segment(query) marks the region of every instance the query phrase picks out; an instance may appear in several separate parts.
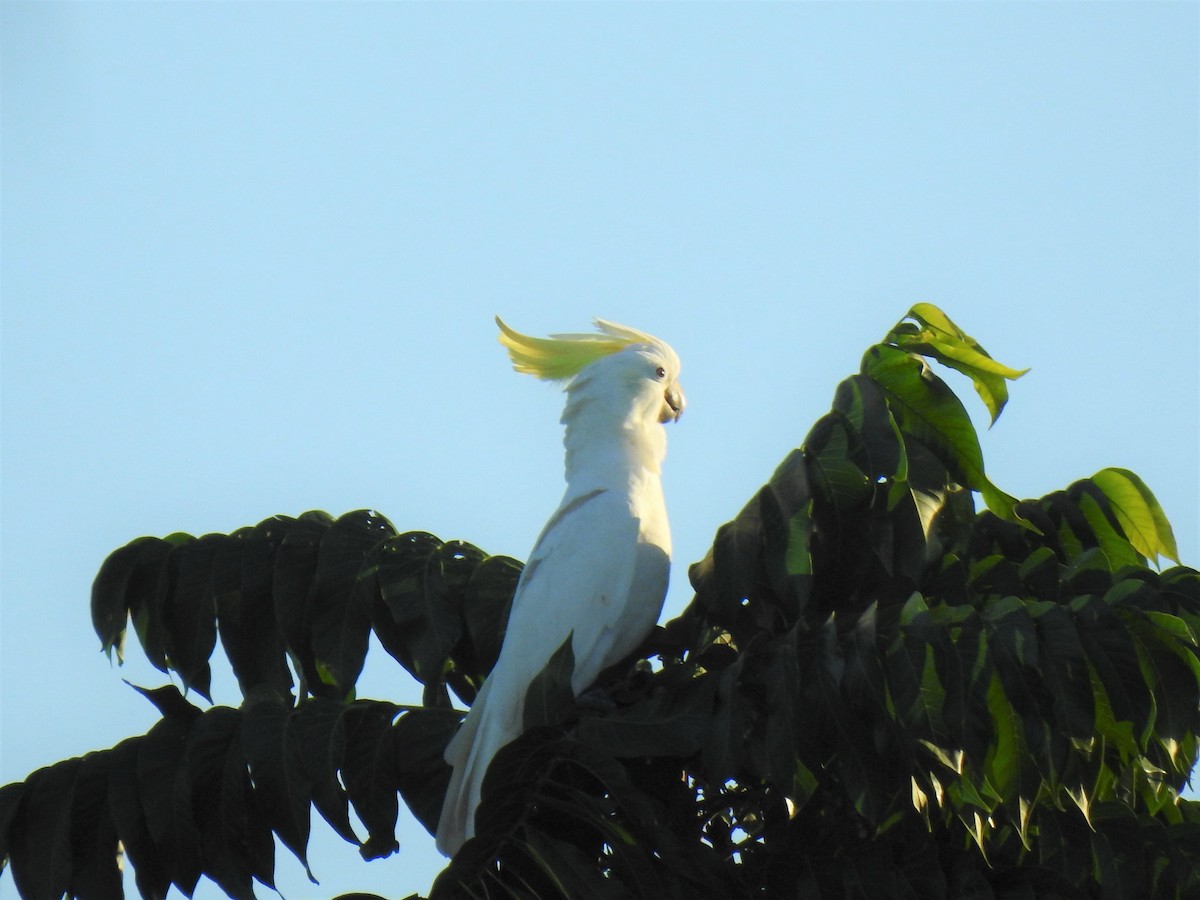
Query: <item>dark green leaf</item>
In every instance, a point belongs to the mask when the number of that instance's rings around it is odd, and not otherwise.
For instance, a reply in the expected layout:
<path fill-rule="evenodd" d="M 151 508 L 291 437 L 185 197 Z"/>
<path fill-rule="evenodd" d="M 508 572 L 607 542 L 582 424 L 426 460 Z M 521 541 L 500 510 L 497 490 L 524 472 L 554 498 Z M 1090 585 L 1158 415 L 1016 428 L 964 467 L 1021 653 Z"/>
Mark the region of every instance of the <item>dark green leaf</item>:
<path fill-rule="evenodd" d="M 123 646 L 127 619 L 131 611 L 135 612 L 144 605 L 157 579 L 158 568 L 171 549 L 170 544 L 158 538 L 141 537 L 113 552 L 104 562 L 93 584 L 91 602 L 93 625 L 101 641 L 102 649 L 110 655 L 115 649 L 119 661 L 123 661 Z"/>
<path fill-rule="evenodd" d="M 332 520 L 324 513 L 306 513 L 296 520 L 287 532 L 275 556 L 273 590 L 275 614 L 289 653 L 295 662 L 303 679 L 302 690 L 318 695 L 341 699 L 339 692 L 321 679 L 312 647 L 312 599 L 317 570 L 320 543 Z"/>
<path fill-rule="evenodd" d="M 135 737 L 124 740 L 110 751 L 112 758 L 108 771 L 108 787 L 107 794 L 110 814 L 119 838 L 133 868 L 139 894 L 148 900 L 163 900 L 167 894 L 171 880 L 165 855 L 161 855 L 149 831 L 141 799 L 142 793 L 138 779 L 138 761 L 143 737 Z"/>
<path fill-rule="evenodd" d="M 396 534 L 389 521 L 371 510 L 360 510 L 343 516 L 336 520 L 322 538 L 318 556 L 318 566 L 311 604 L 313 648 L 319 673 L 326 682 L 336 686 L 344 696 L 352 691 L 365 659 L 370 631 L 370 601 L 373 596 L 377 571 L 377 558 L 372 553 L 375 547 Z"/>
<path fill-rule="evenodd" d="M 254 874 L 263 870 L 264 862 L 250 858 L 250 851 L 258 842 L 254 841 L 252 831 L 256 823 L 252 815 L 255 808 L 249 794 L 246 763 L 239 738 L 241 715 L 235 710 L 218 706 L 208 711 L 195 722 L 188 736 L 184 759 L 187 799 L 181 809 L 188 809 L 199 835 L 203 872 L 235 900 L 251 900 L 253 896 L 252 879 Z M 265 867 L 268 877 L 273 870 L 273 843 L 271 857 Z"/>
<path fill-rule="evenodd" d="M 1068 736 L 1085 740 L 1092 736 L 1094 728 L 1093 691 L 1090 675 L 1073 619 L 1064 607 L 1044 601 L 1029 608 L 1038 632 L 1040 672 L 1045 688 L 1053 699 L 1056 724 Z"/>
<path fill-rule="evenodd" d="M 616 710 L 604 716 L 582 715 L 577 733 L 580 740 L 616 758 L 647 756 L 664 757 L 689 757 L 702 749 L 712 715 L 717 678 L 702 676 L 692 680 L 676 691 L 664 692 L 634 705 Z"/>
<path fill-rule="evenodd" d="M 345 745 L 341 766 L 341 777 L 356 812 L 368 832 L 368 839 L 359 850 L 365 860 L 388 856 L 399 847 L 395 837 L 395 828 L 398 812 L 398 777 L 391 732 L 392 723 L 399 712 L 397 705 L 376 701 L 358 701 L 349 705 L 341 719 Z"/>
<path fill-rule="evenodd" d="M 194 689 L 210 702 L 209 688 L 211 675 L 208 662 L 216 643 L 216 606 L 212 588 L 212 564 L 218 545 L 228 539 L 223 536 L 207 535 L 176 549 L 173 554 L 177 559 L 176 577 L 170 595 L 164 598 L 163 612 L 168 658 L 186 688 Z"/>
<path fill-rule="evenodd" d="M 456 731 L 462 717 L 457 711 L 429 708 L 407 712 L 393 725 L 392 732 L 397 786 L 405 802 L 414 815 L 431 834 L 435 833 L 451 771 L 443 758 L 445 747 Z"/>
<path fill-rule="evenodd" d="M 467 585 L 464 606 L 466 629 L 474 651 L 473 670 L 484 675 L 490 672 L 498 656 L 505 632 L 511 603 L 523 566 L 509 557 L 495 556 L 484 560 L 473 572 Z"/>
<path fill-rule="evenodd" d="M 268 699 L 257 699 L 243 708 L 243 725 L 240 735 L 242 748 L 254 785 L 254 793 L 267 821 L 284 845 L 301 861 L 310 880 L 317 883 L 308 864 L 306 851 L 310 832 L 310 805 L 312 798 L 312 788 L 290 727 L 296 714 L 290 706 Z"/>
<path fill-rule="evenodd" d="M 10 829 L 9 852 L 12 876 L 20 896 L 26 900 L 58 900 L 67 890 L 73 874 L 73 860 L 71 842 L 73 805 L 76 781 L 82 762 L 76 757 L 42 769 L 30 776 L 26 783 L 26 790 Z"/>
<path fill-rule="evenodd" d="M 863 373 L 879 384 L 889 398 L 889 405 L 902 431 L 931 450 L 961 484 L 980 493 L 990 510 L 1002 518 L 1016 520 L 1015 499 L 996 488 L 985 475 L 982 453 L 974 428 L 964 408 L 953 392 L 918 359 L 903 351 L 884 346 L 875 346 L 863 359 Z"/>
<path fill-rule="evenodd" d="M 572 687 L 572 678 L 574 670 L 573 633 L 571 633 L 555 651 L 540 672 L 534 677 L 526 691 L 522 728 L 526 730 L 560 723 L 574 708 L 575 697 Z"/>
<path fill-rule="evenodd" d="M 293 682 L 287 666 L 284 645 L 276 619 L 272 589 L 274 554 L 282 540 L 282 523 L 276 519 L 255 527 L 240 529 L 220 544 L 214 557 L 212 588 L 215 595 L 218 627 L 222 644 L 244 697 L 260 689 L 269 691 L 281 698 L 291 699 Z"/>
<path fill-rule="evenodd" d="M 114 758 L 110 752 L 89 753 L 82 758 L 76 780 L 71 813 L 71 843 L 72 873 L 68 892 L 71 896 L 99 900 L 120 900 L 123 896 L 121 873 L 117 866 L 118 834 L 110 814 L 108 801 L 109 773 Z"/>
<path fill-rule="evenodd" d="M 349 822 L 348 798 L 337 777 L 344 753 L 344 730 L 338 725 L 346 706 L 338 702 L 320 698 L 310 698 L 299 705 L 291 720 L 287 737 L 291 758 L 298 766 L 296 779 L 311 786 L 313 804 L 327 822 L 345 840 L 356 845 L 360 843 Z"/>
<path fill-rule="evenodd" d="M 138 791 L 147 829 L 158 854 L 164 859 L 164 867 L 174 884 L 189 896 L 199 879 L 202 868 L 200 837 L 192 817 L 191 800 L 185 762 L 186 745 L 193 719 L 180 716 L 161 719 L 138 743 L 136 766 Z"/>
<path fill-rule="evenodd" d="M 26 793 L 27 787 L 26 783 L 13 783 L 0 787 L 0 874 L 8 862 L 10 843 L 9 833 L 11 824 L 16 817 L 21 801 Z"/>

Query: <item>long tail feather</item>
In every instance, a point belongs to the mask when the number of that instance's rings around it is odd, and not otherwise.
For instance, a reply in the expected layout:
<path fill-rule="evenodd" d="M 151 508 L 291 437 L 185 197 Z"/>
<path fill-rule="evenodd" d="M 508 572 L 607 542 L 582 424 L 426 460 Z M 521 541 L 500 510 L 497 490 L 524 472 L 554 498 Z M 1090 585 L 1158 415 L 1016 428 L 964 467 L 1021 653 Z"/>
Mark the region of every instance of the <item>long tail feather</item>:
<path fill-rule="evenodd" d="M 437 832 L 437 847 L 444 855 L 453 856 L 462 845 L 475 834 L 475 814 L 479 805 L 484 777 L 491 760 L 501 748 L 518 736 L 520 730 L 513 725 L 521 716 L 514 717 L 511 710 L 498 708 L 488 702 L 494 680 L 488 678 L 458 732 L 447 746 L 444 757 L 454 770 L 444 801 Z"/>

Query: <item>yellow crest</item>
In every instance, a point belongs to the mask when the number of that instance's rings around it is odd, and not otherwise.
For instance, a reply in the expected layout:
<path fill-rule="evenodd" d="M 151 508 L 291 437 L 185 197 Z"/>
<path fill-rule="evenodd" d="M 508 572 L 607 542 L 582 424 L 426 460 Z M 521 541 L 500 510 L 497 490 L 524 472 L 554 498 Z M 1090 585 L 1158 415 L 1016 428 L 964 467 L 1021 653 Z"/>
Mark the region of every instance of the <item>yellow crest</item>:
<path fill-rule="evenodd" d="M 599 319 L 593 321 L 600 333 L 557 334 L 543 339 L 522 334 L 511 328 L 497 316 L 496 321 L 501 331 L 499 341 L 507 350 L 516 371 L 533 375 L 544 380 L 563 380 L 575 376 L 590 363 L 635 344 L 645 344 L 662 348 L 662 342 L 646 333 Z"/>

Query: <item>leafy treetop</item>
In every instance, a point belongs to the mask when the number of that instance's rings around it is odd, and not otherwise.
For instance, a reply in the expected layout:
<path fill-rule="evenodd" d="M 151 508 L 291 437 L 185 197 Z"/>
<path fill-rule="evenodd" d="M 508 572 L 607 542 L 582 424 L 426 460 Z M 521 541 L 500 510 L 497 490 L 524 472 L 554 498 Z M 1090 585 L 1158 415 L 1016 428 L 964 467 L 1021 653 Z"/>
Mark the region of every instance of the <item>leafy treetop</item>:
<path fill-rule="evenodd" d="M 1169 525 L 1151 491 L 1129 470 L 1108 468 L 1038 500 L 1015 500 L 987 479 L 979 439 L 960 401 L 929 365 L 932 360 L 968 376 L 995 421 L 1019 372 L 998 363 L 936 307 L 921 303 L 864 356 L 860 370 L 836 388 L 832 407 L 688 572 L 696 595 L 683 614 L 656 630 L 635 659 L 609 670 L 583 699 L 571 695 L 569 642 L 529 689 L 525 734 L 495 757 L 485 788 L 477 833 L 434 883 L 432 897 L 814 897 L 1183 898 L 1200 893 L 1200 805 L 1179 795 L 1197 759 L 1200 730 L 1200 574 L 1182 565 L 1156 572 L 1158 557 L 1179 561 Z M 358 510 L 335 519 L 322 512 L 270 519 L 227 535 L 143 537 L 112 553 L 95 580 L 91 614 L 104 649 L 120 659 L 129 620 L 150 662 L 208 701 L 211 656 L 219 638 L 244 696 L 240 706 L 195 707 L 173 686 L 140 691 L 163 715 L 151 731 L 0 788 L 0 852 L 24 898 L 119 897 L 118 840 L 131 860 L 142 896 L 163 898 L 172 884 L 189 895 L 204 874 L 237 899 L 274 880 L 274 835 L 305 864 L 312 808 L 368 859 L 393 853 L 399 798 L 433 832 L 449 773 L 440 753 L 460 720 L 451 695 L 469 705 L 497 656 L 520 563 L 418 532 L 401 534 L 379 513 Z M 370 634 L 424 687 L 419 708 L 354 697 Z M 363 839 L 349 822 L 352 807 L 368 834 Z"/>

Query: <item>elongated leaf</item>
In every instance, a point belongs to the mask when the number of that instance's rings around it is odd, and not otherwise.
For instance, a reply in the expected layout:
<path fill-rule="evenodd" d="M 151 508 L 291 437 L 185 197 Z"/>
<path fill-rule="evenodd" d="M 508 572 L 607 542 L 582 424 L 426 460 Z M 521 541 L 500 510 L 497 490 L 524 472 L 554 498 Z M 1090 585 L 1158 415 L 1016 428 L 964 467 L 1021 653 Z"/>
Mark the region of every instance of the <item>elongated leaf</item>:
<path fill-rule="evenodd" d="M 711 716 L 716 683 L 714 678 L 702 677 L 693 680 L 679 691 L 661 694 L 648 700 L 603 716 L 583 715 L 578 730 L 579 739 L 614 757 L 663 756 L 687 757 L 701 750 Z"/>
<path fill-rule="evenodd" d="M 506 628 L 510 607 L 522 569 L 520 562 L 507 557 L 497 556 L 484 560 L 471 574 L 464 599 L 464 612 L 466 627 L 474 652 L 473 669 L 480 673 L 489 674 L 499 654 Z"/>
<path fill-rule="evenodd" d="M 1153 560 L 1161 556 L 1179 563 L 1179 556 L 1172 529 L 1161 507 L 1151 491 L 1137 475 L 1125 469 L 1106 468 L 1093 475 L 1091 480 L 1108 498 L 1126 536 L 1141 555 Z"/>
<path fill-rule="evenodd" d="M 959 483 L 980 493 L 989 509 L 1001 518 L 1020 522 L 1016 512 L 1016 500 L 997 488 L 985 475 L 982 453 L 974 428 L 960 401 L 920 360 L 907 353 L 890 347 L 879 345 L 868 351 L 863 360 L 863 373 L 877 382 L 889 396 L 889 404 L 903 432 L 929 449 L 947 468 Z"/>
<path fill-rule="evenodd" d="M 381 597 L 390 610 L 395 623 L 405 627 L 397 635 L 401 646 L 392 645 L 390 651 L 425 686 L 424 699 L 427 705 L 447 705 L 443 680 L 447 662 L 462 633 L 462 596 L 471 574 L 483 557 L 481 551 L 460 542 L 443 543 L 425 533 L 408 533 L 387 541 L 382 545 L 378 578 Z"/>
<path fill-rule="evenodd" d="M 288 652 L 295 661 L 303 679 L 302 689 L 317 695 L 340 699 L 340 693 L 321 678 L 312 647 L 312 599 L 316 578 L 320 543 L 332 520 L 327 514 L 310 512 L 297 519 L 284 538 L 275 557 L 273 587 L 275 611 Z"/>
<path fill-rule="evenodd" d="M 898 329 L 888 337 L 905 349 L 927 355 L 971 378 L 973 385 L 988 409 L 993 425 L 1008 400 L 1006 380 L 1016 380 L 1029 370 L 1017 370 L 999 363 L 990 356 L 976 340 L 965 333 L 937 307 L 928 303 L 918 303 L 911 308 L 907 316 L 919 322 L 922 327 L 916 334 Z"/>
<path fill-rule="evenodd" d="M 342 780 L 356 812 L 368 831 L 368 839 L 359 850 L 366 860 L 388 856 L 399 847 L 394 834 L 398 812 L 396 762 L 390 727 L 400 710 L 396 705 L 377 701 L 357 701 L 348 707 L 341 720 L 341 727 L 344 731 L 345 751 L 340 769 Z"/>
<path fill-rule="evenodd" d="M 177 572 L 170 595 L 164 598 L 163 609 L 167 650 L 171 665 L 179 675 L 185 687 L 195 690 L 211 702 L 209 688 L 211 675 L 208 661 L 216 642 L 216 606 L 211 583 L 212 564 L 218 545 L 227 539 L 223 536 L 209 535 L 189 542 L 174 552 L 177 557 Z"/>
<path fill-rule="evenodd" d="M 171 545 L 158 538 L 144 537 L 135 540 L 111 554 L 104 562 L 93 584 L 91 604 L 93 625 L 101 640 L 102 648 L 110 657 L 115 650 L 119 662 L 123 661 L 124 641 L 127 619 L 131 612 L 136 615 L 156 580 L 159 565 L 170 551 Z"/>
<path fill-rule="evenodd" d="M 302 703 L 292 717 L 287 738 L 292 755 L 302 773 L 297 772 L 297 778 L 310 785 L 313 804 L 325 820 L 344 840 L 357 845 L 361 843 L 350 824 L 348 798 L 336 774 L 343 760 L 345 742 L 343 729 L 338 726 L 345 708 L 343 704 L 322 698 L 311 698 Z"/>
<path fill-rule="evenodd" d="M 572 687 L 572 679 L 574 671 L 573 631 L 555 651 L 541 671 L 534 677 L 526 691 L 522 726 L 525 730 L 557 724 L 574 709 L 574 693 Z"/>
<path fill-rule="evenodd" d="M 1069 736 L 1085 740 L 1094 734 L 1094 706 L 1092 682 L 1073 619 L 1064 607 L 1050 603 L 1039 603 L 1030 610 L 1038 633 L 1040 671 L 1045 687 L 1052 698 L 1058 727 Z"/>
<path fill-rule="evenodd" d="M 418 820 L 431 834 L 435 833 L 451 771 L 443 758 L 445 747 L 456 731 L 461 720 L 460 714 L 452 710 L 426 708 L 407 712 L 392 726 L 392 739 L 394 748 L 397 786 L 405 802 Z"/>
<path fill-rule="evenodd" d="M 1114 746 L 1130 754 L 1136 751 L 1136 737 L 1143 734 L 1150 721 L 1151 699 L 1148 687 L 1142 676 L 1137 653 L 1128 629 L 1110 605 L 1099 598 L 1087 596 L 1074 603 L 1073 610 L 1080 623 L 1079 634 L 1080 642 L 1087 655 L 1090 668 L 1103 688 L 1104 701 L 1102 708 L 1110 711 L 1112 719 L 1103 721 L 1106 730 L 1101 732 Z"/>
<path fill-rule="evenodd" d="M 0 787 L 0 874 L 8 863 L 10 848 L 9 832 L 11 824 L 16 817 L 27 788 L 26 783 L 12 783 Z"/>
<path fill-rule="evenodd" d="M 284 645 L 276 618 L 273 596 L 273 556 L 282 537 L 278 520 L 270 520 L 252 528 L 240 529 L 219 545 L 213 561 L 213 589 L 216 601 L 218 629 L 222 645 L 244 696 L 248 697 L 259 690 L 267 691 L 282 699 L 291 700 L 293 681 L 287 666 Z"/>
<path fill-rule="evenodd" d="M 75 783 L 70 816 L 71 828 L 71 876 L 68 892 L 71 896 L 100 900 L 120 900 L 123 896 L 121 873 L 117 866 L 118 838 L 117 830 L 110 815 L 108 802 L 109 772 L 114 757 L 109 752 L 89 753 L 81 759 Z"/>
<path fill-rule="evenodd" d="M 9 831 L 9 848 L 12 876 L 20 895 L 28 900 L 57 900 L 66 892 L 72 876 L 73 860 L 71 849 L 72 809 L 76 781 L 81 765 L 81 759 L 71 759 L 42 769 L 30 776 L 20 807 Z"/>
<path fill-rule="evenodd" d="M 361 671 L 367 650 L 370 631 L 370 613 L 369 600 L 372 595 L 377 564 L 370 551 L 395 533 L 389 521 L 372 511 L 363 510 L 344 515 L 335 521 L 322 537 L 318 555 L 316 579 L 311 600 L 313 654 L 322 679 L 338 688 L 344 696 L 351 691 Z"/>
<path fill-rule="evenodd" d="M 732 778 L 742 765 L 746 754 L 746 711 L 738 693 L 738 680 L 742 673 L 746 657 L 738 656 L 736 661 L 718 675 L 713 699 L 714 712 L 708 724 L 709 731 L 701 743 L 705 769 L 714 780 L 726 780 Z"/>
<path fill-rule="evenodd" d="M 1089 530 L 1083 535 L 1085 542 L 1093 542 L 1107 560 L 1109 571 L 1114 572 L 1128 566 L 1138 566 L 1142 564 L 1142 558 L 1128 539 L 1115 528 L 1108 518 L 1106 510 L 1091 492 L 1084 490 L 1078 493 L 1078 505 Z"/>
<path fill-rule="evenodd" d="M 110 751 L 112 758 L 108 773 L 108 800 L 110 816 L 126 854 L 132 864 L 139 894 L 149 900 L 163 900 L 169 890 L 171 879 L 165 854 L 160 854 L 149 830 L 141 800 L 142 793 L 138 780 L 138 761 L 143 737 L 135 737 L 124 740 Z"/>
<path fill-rule="evenodd" d="M 855 375 L 843 381 L 838 387 L 833 400 L 833 409 L 843 414 L 853 430 L 856 438 L 852 451 L 859 469 L 871 480 L 888 479 L 895 482 L 907 481 L 908 468 L 907 453 L 899 430 L 887 406 L 884 395 L 875 381 L 862 375 Z"/>
<path fill-rule="evenodd" d="M 254 785 L 254 792 L 271 827 L 286 847 L 301 861 L 311 882 L 317 883 L 307 861 L 307 847 L 310 831 L 310 804 L 312 800 L 312 786 L 290 728 L 296 713 L 287 705 L 264 698 L 250 703 L 243 709 L 244 722 L 240 734 L 242 748 Z"/>
<path fill-rule="evenodd" d="M 158 853 L 165 861 L 165 868 L 174 884 L 187 895 L 193 891 L 202 871 L 199 836 L 192 818 L 190 793 L 186 776 L 185 755 L 192 719 L 169 717 L 161 720 L 139 741 L 136 765 L 138 792 L 148 832 Z"/>
<path fill-rule="evenodd" d="M 252 876 L 257 871 L 273 872 L 273 844 L 270 844 L 272 858 L 266 861 L 252 860 L 248 853 L 259 843 L 252 838 L 251 812 L 255 807 L 249 797 L 246 765 L 239 738 L 241 718 L 237 711 L 226 707 L 216 707 L 197 719 L 189 732 L 184 761 L 186 783 L 184 788 L 189 794 L 187 805 L 194 819 L 200 842 L 203 872 L 235 900 L 253 899 Z"/>
<path fill-rule="evenodd" d="M 173 684 L 154 689 L 148 689 L 126 682 L 136 691 L 152 703 L 165 718 L 176 719 L 189 723 L 201 714 L 201 710 L 186 699 Z"/>
<path fill-rule="evenodd" d="M 564 897 L 585 897 L 591 900 L 622 900 L 631 896 L 629 886 L 614 878 L 606 877 L 596 866 L 594 860 L 575 847 L 553 839 L 538 831 L 531 831 L 523 850 L 545 876 Z"/>
<path fill-rule="evenodd" d="M 764 673 L 767 696 L 772 712 L 766 719 L 761 751 L 763 774 L 797 807 L 803 806 L 816 788 L 817 778 L 802 757 L 807 754 L 811 759 L 812 735 L 806 735 L 801 710 L 799 662 L 794 643 L 790 641 L 780 641 L 767 661 Z"/>

